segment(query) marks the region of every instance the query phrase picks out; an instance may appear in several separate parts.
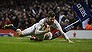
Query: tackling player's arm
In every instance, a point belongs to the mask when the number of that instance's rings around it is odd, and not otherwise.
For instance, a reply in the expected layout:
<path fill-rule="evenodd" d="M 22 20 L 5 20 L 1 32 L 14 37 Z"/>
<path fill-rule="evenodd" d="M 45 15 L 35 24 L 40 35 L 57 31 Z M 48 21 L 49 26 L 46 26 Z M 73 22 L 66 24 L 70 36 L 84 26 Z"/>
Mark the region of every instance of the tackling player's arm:
<path fill-rule="evenodd" d="M 67 33 L 64 33 L 59 23 L 55 20 L 54 22 L 57 26 L 58 30 L 59 30 L 61 35 L 70 43 L 72 43 L 72 42 L 68 37 L 66 34 Z"/>
<path fill-rule="evenodd" d="M 46 29 L 42 30 L 44 27 L 43 26 L 45 22 L 45 18 L 41 20 L 40 20 L 38 24 L 38 25 L 35 26 L 36 30 L 35 28 L 35 34 L 42 34 L 46 33 L 50 31 L 50 28 L 48 24 L 47 27 L 44 28 Z"/>

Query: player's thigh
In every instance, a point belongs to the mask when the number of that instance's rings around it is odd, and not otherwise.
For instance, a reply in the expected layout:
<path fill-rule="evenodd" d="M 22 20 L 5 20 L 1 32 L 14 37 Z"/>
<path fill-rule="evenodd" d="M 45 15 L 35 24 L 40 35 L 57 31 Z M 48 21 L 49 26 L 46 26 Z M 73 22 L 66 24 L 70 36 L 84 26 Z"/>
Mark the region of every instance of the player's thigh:
<path fill-rule="evenodd" d="M 30 34 L 34 32 L 35 28 L 35 25 L 32 26 L 22 31 L 22 34 L 26 34 L 24 35 L 29 34 Z"/>

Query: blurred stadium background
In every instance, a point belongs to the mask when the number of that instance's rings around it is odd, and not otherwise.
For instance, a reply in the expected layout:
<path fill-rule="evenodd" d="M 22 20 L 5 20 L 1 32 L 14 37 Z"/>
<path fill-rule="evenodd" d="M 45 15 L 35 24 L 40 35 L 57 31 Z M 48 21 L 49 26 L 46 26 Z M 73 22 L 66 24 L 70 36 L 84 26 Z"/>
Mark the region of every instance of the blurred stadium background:
<path fill-rule="evenodd" d="M 73 8 L 73 4 L 74 5 L 79 2 L 87 2 L 89 6 L 90 10 L 90 14 L 92 15 L 92 1 L 90 0 L 0 0 L 0 52 L 8 52 L 6 51 L 13 52 L 31 52 L 29 51 L 34 52 L 70 52 L 68 51 L 75 52 L 92 52 L 92 44 L 91 46 L 92 42 L 92 30 L 84 29 L 82 23 L 77 26 L 68 32 L 67 31 L 67 36 L 68 34 L 69 38 L 73 38 L 73 41 L 77 43 L 75 44 L 70 44 L 66 43 L 62 38 L 62 42 L 61 39 L 56 39 L 52 41 L 50 41 L 36 42 L 31 41 L 27 38 L 23 37 L 25 38 L 15 37 L 1 37 L 4 36 L 16 36 L 16 32 L 13 30 L 9 28 L 11 27 L 6 27 L 10 24 L 13 24 L 16 28 L 20 28 L 22 30 L 27 28 L 31 26 L 35 23 L 39 21 L 41 19 L 45 17 L 47 17 L 48 10 L 49 11 L 54 11 L 55 15 L 56 13 L 56 18 L 58 22 L 60 22 L 59 20 L 59 16 L 62 15 L 63 17 L 63 15 L 66 17 L 62 18 L 61 23 L 62 21 L 61 25 L 62 24 L 61 26 L 64 27 L 68 24 L 70 24 L 76 21 L 77 20 L 76 18 L 76 14 Z M 90 20 L 91 22 L 92 20 L 92 19 Z M 67 19 L 69 20 L 66 20 Z M 91 23 L 92 25 L 92 22 Z"/>
<path fill-rule="evenodd" d="M 16 34 L 13 30 L 9 29 L 12 27 L 6 27 L 10 25 L 8 24 L 13 24 L 16 28 L 20 28 L 22 30 L 27 28 L 31 26 L 35 23 L 39 21 L 41 19 L 45 17 L 47 17 L 48 10 L 49 11 L 54 11 L 55 15 L 56 13 L 56 18 L 59 23 L 61 21 L 61 24 L 62 28 L 66 26 L 68 24 L 70 24 L 76 21 L 77 20 L 76 18 L 76 14 L 73 8 L 73 4 L 74 5 L 79 2 L 84 2 L 88 3 L 88 5 L 90 9 L 90 14 L 92 14 L 92 1 L 90 0 L 49 0 L 51 1 L 47 0 L 2 0 L 4 1 L 0 1 L 0 33 L 2 33 L 1 37 L 2 35 L 3 37 L 3 35 L 6 31 L 6 35 L 8 33 L 13 34 L 13 36 L 16 36 Z M 85 30 L 81 22 L 80 24 L 79 24 L 74 28 L 71 30 Z M 61 20 L 60 20 L 59 16 L 60 18 L 60 16 L 66 16 L 61 18 L 63 19 Z M 91 22 L 92 20 L 92 19 L 90 20 Z"/>

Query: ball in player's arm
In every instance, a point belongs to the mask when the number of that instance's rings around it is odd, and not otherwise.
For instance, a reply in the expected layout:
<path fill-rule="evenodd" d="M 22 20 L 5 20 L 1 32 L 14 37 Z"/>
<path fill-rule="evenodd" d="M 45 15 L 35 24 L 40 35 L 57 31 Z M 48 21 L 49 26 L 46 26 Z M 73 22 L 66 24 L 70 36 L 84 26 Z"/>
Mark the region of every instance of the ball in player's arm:
<path fill-rule="evenodd" d="M 35 36 L 44 36 L 44 34 L 50 31 L 49 25 L 46 26 L 44 20 L 45 22 L 45 18 L 39 21 L 39 22 L 28 28 L 23 30 L 22 32 L 20 29 L 18 29 L 16 30 L 17 34 L 17 35 L 22 36 L 32 35 Z"/>
<path fill-rule="evenodd" d="M 57 21 L 56 19 L 55 21 L 55 16 L 54 12 L 50 12 L 49 11 L 48 16 L 47 18 L 44 18 L 37 23 L 30 27 L 22 31 L 21 34 L 24 35 L 32 33 L 37 34 L 44 33 L 44 34 L 48 32 L 48 30 L 44 31 L 37 30 L 41 28 L 42 24 L 47 23 L 49 25 L 54 24 L 52 23 L 56 24 L 57 28 L 60 32 L 60 33 L 69 43 L 72 42 L 68 37 L 63 31 L 60 25 Z"/>
<path fill-rule="evenodd" d="M 58 36 L 62 35 L 69 43 L 74 43 L 68 38 L 68 36 L 64 33 L 59 23 L 57 22 L 57 20 L 55 20 L 55 14 L 52 12 L 49 13 L 49 16 L 47 17 L 47 22 L 50 25 L 50 29 L 52 25 L 52 29 L 56 29 L 56 30 L 59 30 L 55 33 L 52 34 L 52 32 L 48 32 L 47 34 L 45 34 L 46 36 L 49 35 L 49 39 L 57 38 Z M 53 36 L 53 34 L 56 36 Z M 52 31 L 54 31 L 52 30 Z M 57 33 L 57 32 L 59 32 Z M 59 34 L 58 33 L 59 33 Z"/>

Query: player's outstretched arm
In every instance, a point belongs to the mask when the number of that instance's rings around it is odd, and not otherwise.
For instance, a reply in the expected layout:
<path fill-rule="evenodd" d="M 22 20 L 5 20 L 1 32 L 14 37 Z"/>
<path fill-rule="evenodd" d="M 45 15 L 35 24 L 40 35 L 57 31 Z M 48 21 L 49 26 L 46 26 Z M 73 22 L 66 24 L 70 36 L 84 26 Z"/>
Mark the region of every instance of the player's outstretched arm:
<path fill-rule="evenodd" d="M 68 37 L 66 34 L 67 33 L 64 33 L 59 23 L 55 20 L 55 24 L 57 25 L 58 29 L 60 32 L 60 33 L 64 38 L 65 39 L 66 39 L 68 43 L 73 43 Z"/>

